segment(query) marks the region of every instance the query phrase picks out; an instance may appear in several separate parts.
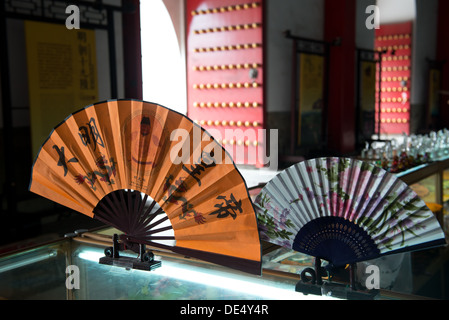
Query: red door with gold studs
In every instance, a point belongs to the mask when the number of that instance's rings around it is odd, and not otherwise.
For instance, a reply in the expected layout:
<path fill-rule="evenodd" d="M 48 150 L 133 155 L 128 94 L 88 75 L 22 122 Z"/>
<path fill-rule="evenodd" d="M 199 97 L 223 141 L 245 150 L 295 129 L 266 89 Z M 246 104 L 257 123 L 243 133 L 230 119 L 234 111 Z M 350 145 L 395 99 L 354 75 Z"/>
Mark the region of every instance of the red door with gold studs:
<path fill-rule="evenodd" d="M 380 107 L 380 122 L 381 134 L 410 134 L 410 91 L 411 85 L 410 81 L 411 69 L 411 50 L 412 22 L 405 22 L 396 24 L 382 25 L 376 31 L 375 48 L 379 51 L 383 51 L 381 67 L 381 88 L 376 88 L 381 91 L 380 96 L 381 100 Z"/>
<path fill-rule="evenodd" d="M 263 72 L 263 5 L 262 1 L 240 0 L 187 0 L 186 13 L 187 81 L 188 116 L 209 131 L 214 138 L 220 141 L 233 158 L 237 164 L 253 164 L 258 166 L 262 164 L 257 154 L 257 148 L 263 148 L 265 143 L 261 129 L 264 129 Z"/>

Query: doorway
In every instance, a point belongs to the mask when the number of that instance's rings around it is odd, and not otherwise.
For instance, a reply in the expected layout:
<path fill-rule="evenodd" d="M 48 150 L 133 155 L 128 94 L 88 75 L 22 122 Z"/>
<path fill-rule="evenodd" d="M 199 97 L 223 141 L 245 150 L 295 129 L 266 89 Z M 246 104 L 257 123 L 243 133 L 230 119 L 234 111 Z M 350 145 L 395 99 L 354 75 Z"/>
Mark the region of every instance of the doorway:
<path fill-rule="evenodd" d="M 187 111 L 186 96 L 186 87 L 184 51 L 178 37 L 175 28 L 175 24 L 181 25 L 184 21 L 175 21 L 180 15 L 170 15 L 164 0 L 152 0 L 150 1 L 141 1 L 140 7 L 141 21 L 142 65 L 143 100 L 159 104 L 181 113 L 185 115 Z"/>

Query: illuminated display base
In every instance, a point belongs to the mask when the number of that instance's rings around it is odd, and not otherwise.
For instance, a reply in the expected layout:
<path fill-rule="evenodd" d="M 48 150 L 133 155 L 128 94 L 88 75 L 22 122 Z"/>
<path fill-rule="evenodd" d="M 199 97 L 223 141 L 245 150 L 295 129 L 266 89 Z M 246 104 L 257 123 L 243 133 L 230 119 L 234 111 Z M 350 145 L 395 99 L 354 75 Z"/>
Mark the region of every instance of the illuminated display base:
<path fill-rule="evenodd" d="M 125 244 L 118 241 L 118 235 L 114 233 L 113 240 L 113 246 L 109 247 L 104 250 L 105 256 L 99 259 L 99 264 L 111 265 L 121 267 L 128 269 L 135 269 L 149 271 L 153 270 L 161 266 L 161 262 L 154 260 L 154 255 L 151 251 L 147 252 L 144 244 L 139 244 L 129 243 Z M 120 256 L 119 251 L 124 251 L 122 250 L 129 249 L 139 254 L 139 258 L 135 258 L 127 256 Z"/>
<path fill-rule="evenodd" d="M 156 261 L 148 262 L 144 261 L 142 262 L 139 258 L 123 257 L 116 258 L 110 257 L 105 256 L 105 257 L 100 258 L 99 262 L 100 264 L 111 265 L 121 267 L 128 269 L 136 269 L 150 271 L 160 267 L 161 265 L 161 261 Z"/>

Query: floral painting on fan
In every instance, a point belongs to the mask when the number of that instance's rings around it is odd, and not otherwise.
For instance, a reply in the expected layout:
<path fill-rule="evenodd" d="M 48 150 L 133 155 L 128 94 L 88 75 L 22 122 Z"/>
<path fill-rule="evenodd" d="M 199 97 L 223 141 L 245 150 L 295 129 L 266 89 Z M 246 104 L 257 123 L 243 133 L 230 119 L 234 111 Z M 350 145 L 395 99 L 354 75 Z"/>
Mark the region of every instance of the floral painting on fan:
<path fill-rule="evenodd" d="M 336 265 L 342 265 L 375 258 L 383 255 L 444 244 L 445 240 L 443 231 L 433 214 L 411 188 L 395 176 L 378 167 L 362 161 L 346 158 L 332 158 L 309 159 L 292 166 L 281 172 L 264 187 L 255 201 L 255 205 L 262 239 L 286 247 L 326 260 Z"/>

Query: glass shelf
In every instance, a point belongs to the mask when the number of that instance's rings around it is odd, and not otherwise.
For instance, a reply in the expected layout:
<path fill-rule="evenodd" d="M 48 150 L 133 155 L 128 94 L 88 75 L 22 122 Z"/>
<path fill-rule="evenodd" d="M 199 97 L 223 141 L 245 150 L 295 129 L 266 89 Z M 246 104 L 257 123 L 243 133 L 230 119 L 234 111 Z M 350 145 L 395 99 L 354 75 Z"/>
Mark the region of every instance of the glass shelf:
<path fill-rule="evenodd" d="M 104 255 L 102 249 L 84 245 L 80 245 L 74 253 L 72 262 L 82 270 L 80 289 L 74 291 L 74 299 L 124 299 L 179 300 L 256 300 L 267 299 L 271 300 L 316 299 L 322 297 L 307 296 L 295 291 L 296 280 L 277 278 L 272 276 L 260 277 L 232 271 L 213 265 L 190 261 L 180 261 L 175 258 L 163 257 L 156 255 L 155 259 L 162 262 L 161 267 L 151 271 L 131 270 L 120 267 L 99 264 L 98 259 Z"/>

